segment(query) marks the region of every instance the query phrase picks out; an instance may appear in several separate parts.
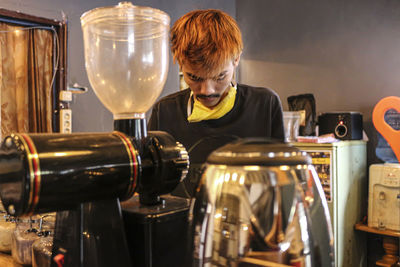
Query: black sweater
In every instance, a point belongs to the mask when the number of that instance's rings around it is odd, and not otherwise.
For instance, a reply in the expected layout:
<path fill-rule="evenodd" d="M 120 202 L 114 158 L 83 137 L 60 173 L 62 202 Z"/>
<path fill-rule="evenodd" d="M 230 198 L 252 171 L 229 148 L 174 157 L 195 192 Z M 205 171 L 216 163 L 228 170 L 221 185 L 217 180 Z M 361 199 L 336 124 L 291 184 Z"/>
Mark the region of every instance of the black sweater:
<path fill-rule="evenodd" d="M 259 88 L 238 84 L 236 96 L 234 105 L 231 111 L 219 119 L 208 120 L 197 122 L 187 122 L 187 105 L 190 94 L 190 88 L 167 96 L 163 98 L 154 105 L 148 125 L 148 130 L 154 130 L 165 131 L 169 133 L 189 150 L 198 141 L 205 137 L 223 135 L 229 135 L 242 138 L 247 137 L 266 137 L 284 141 L 284 135 L 282 109 L 280 99 L 274 91 L 266 88 Z"/>

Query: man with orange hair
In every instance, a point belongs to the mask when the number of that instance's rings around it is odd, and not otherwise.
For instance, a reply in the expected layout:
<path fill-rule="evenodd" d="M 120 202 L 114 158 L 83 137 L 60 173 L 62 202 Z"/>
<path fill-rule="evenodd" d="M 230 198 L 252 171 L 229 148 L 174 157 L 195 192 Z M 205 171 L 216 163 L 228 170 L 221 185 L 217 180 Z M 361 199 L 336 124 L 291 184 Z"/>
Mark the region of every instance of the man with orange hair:
<path fill-rule="evenodd" d="M 158 101 L 153 108 L 148 128 L 152 130 L 159 130 L 169 132 L 191 152 L 197 144 L 203 146 L 201 155 L 189 154 L 191 163 L 203 163 L 208 153 L 225 143 L 219 141 L 215 144 L 209 140 L 200 144 L 201 140 L 205 140 L 213 136 L 258 137 L 269 137 L 283 142 L 284 136 L 281 102 L 277 94 L 269 89 L 233 83 L 234 73 L 239 63 L 243 45 L 240 30 L 235 20 L 225 12 L 210 9 L 208 10 L 196 10 L 188 13 L 177 20 L 171 30 L 171 47 L 174 58 L 179 64 L 185 80 L 189 88 L 167 96 Z"/>

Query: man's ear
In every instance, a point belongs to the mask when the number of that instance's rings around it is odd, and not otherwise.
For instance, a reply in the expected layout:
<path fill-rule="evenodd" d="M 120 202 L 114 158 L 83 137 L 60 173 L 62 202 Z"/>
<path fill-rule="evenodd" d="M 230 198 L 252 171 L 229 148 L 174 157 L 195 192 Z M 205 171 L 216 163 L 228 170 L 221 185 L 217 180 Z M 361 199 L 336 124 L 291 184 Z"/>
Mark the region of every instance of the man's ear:
<path fill-rule="evenodd" d="M 237 67 L 239 63 L 241 55 L 241 52 L 234 60 L 233 65 L 234 63 L 234 67 Z"/>

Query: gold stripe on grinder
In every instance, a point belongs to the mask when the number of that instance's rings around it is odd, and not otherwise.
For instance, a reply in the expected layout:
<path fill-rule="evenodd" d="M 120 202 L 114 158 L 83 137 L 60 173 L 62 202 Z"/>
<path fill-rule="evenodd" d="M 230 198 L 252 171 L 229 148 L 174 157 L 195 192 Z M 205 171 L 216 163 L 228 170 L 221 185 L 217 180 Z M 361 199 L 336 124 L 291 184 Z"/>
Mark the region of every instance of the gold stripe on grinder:
<path fill-rule="evenodd" d="M 112 132 L 120 138 L 125 146 L 127 152 L 129 157 L 130 163 L 130 168 L 131 174 L 130 181 L 130 185 L 127 191 L 127 195 L 125 196 L 129 197 L 133 195 L 136 185 L 138 173 L 137 167 L 138 169 L 138 161 L 137 157 L 138 157 L 137 151 L 132 143 L 129 138 L 126 137 L 123 133 L 116 131 Z"/>

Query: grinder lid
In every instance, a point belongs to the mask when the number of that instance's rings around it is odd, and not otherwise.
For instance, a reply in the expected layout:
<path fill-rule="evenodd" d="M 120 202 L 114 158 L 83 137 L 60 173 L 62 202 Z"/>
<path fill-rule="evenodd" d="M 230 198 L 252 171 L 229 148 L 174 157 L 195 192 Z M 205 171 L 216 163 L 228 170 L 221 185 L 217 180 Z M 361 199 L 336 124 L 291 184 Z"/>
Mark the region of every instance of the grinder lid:
<path fill-rule="evenodd" d="M 271 166 L 290 165 L 311 164 L 311 159 L 306 152 L 301 151 L 297 148 L 285 143 L 279 143 L 265 138 L 246 138 L 226 145 L 216 150 L 208 157 L 207 162 L 211 164 L 234 165 L 248 165 Z"/>
<path fill-rule="evenodd" d="M 116 25 L 120 25 L 131 26 L 131 30 L 146 21 L 148 23 L 163 24 L 161 25 L 169 26 L 170 22 L 170 18 L 168 14 L 161 10 L 149 7 L 143 6 L 138 6 L 134 5 L 130 2 L 119 2 L 117 6 L 100 7 L 90 10 L 84 13 L 81 17 L 81 23 L 83 27 L 87 26 L 89 24 L 104 25 L 104 27 L 111 27 Z M 135 31 L 135 36 L 137 33 Z"/>

